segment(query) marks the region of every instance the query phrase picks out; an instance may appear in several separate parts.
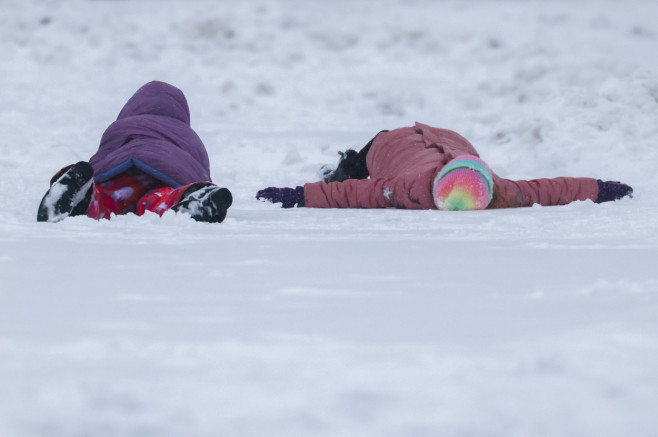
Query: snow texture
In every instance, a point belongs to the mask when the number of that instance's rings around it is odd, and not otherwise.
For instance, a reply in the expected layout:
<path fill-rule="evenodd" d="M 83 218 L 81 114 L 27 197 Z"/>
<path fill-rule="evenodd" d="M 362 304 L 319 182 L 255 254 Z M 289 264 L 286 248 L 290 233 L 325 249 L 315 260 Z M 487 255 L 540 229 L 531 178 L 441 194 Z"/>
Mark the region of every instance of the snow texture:
<path fill-rule="evenodd" d="M 653 0 L 468 0 L 371 0 L 110 1 L 0 0 L 0 70 L 3 84 L 0 127 L 0 437 L 163 436 L 274 436 L 650 437 L 658 434 L 658 189 L 655 182 L 658 159 L 658 3 Z M 317 179 L 320 166 L 337 162 L 337 151 L 364 145 L 379 130 L 412 125 L 414 121 L 456 130 L 470 140 L 493 170 L 507 178 L 586 176 L 626 182 L 635 188 L 635 198 L 598 205 L 588 201 L 566 206 L 468 212 L 285 209 L 253 199 L 257 190 L 269 186 L 295 186 Z M 190 103 L 193 126 L 209 149 L 212 179 L 233 191 L 234 203 L 224 224 L 201 224 L 177 214 L 119 217 L 99 222 L 80 216 L 57 223 L 36 223 L 36 210 L 52 175 L 64 166 L 91 157 L 102 133 L 130 96 L 145 82 L 158 79 L 182 88 Z"/>

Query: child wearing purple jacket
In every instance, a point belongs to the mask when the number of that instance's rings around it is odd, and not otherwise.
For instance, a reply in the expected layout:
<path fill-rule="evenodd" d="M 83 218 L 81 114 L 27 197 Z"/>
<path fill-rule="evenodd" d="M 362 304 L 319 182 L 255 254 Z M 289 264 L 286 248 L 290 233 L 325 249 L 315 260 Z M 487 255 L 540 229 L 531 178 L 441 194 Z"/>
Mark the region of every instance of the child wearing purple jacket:
<path fill-rule="evenodd" d="M 57 222 L 69 216 L 85 215 L 99 219 L 132 212 L 142 216 L 147 210 L 163 215 L 168 210 L 187 213 L 195 220 L 205 222 L 222 222 L 232 202 L 230 190 L 213 185 L 210 177 L 208 156 L 202 141 L 190 126 L 190 112 L 185 96 L 180 90 L 166 83 L 154 81 L 141 87 L 126 103 L 115 122 L 110 125 L 103 134 L 98 151 L 86 162 L 82 161 L 61 170 L 51 180 L 51 186 L 42 200 L 37 213 L 37 221 Z"/>

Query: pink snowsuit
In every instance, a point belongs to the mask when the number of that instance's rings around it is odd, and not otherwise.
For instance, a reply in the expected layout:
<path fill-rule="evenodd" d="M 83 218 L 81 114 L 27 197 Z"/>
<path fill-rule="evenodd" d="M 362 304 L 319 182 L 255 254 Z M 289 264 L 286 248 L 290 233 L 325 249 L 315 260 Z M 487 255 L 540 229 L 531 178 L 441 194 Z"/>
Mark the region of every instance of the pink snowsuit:
<path fill-rule="evenodd" d="M 390 207 L 410 209 L 436 209 L 432 195 L 432 182 L 445 164 L 459 155 L 468 154 L 480 157 L 470 142 L 456 132 L 416 123 L 414 127 L 405 127 L 381 133 L 375 138 L 365 160 L 370 174 L 370 179 L 349 179 L 342 182 L 325 183 L 321 182 L 308 183 L 304 185 L 304 206 L 320 208 L 383 208 Z M 544 179 L 514 181 L 502 178 L 492 172 L 494 182 L 493 199 L 487 208 L 523 207 L 538 204 L 545 206 L 567 204 L 575 200 L 597 199 L 598 189 L 596 179 L 563 177 Z"/>

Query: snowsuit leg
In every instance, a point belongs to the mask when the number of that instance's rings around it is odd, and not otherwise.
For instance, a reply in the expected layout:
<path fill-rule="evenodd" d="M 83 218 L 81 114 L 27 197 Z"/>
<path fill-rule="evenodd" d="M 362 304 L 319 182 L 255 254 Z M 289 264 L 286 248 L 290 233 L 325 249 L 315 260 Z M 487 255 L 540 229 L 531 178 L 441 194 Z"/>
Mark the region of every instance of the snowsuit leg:
<path fill-rule="evenodd" d="M 211 183 L 192 183 L 176 188 L 165 186 L 159 181 L 143 173 L 120 176 L 115 179 L 94 185 L 91 202 L 87 210 L 87 216 L 96 219 L 110 219 L 111 215 L 120 215 L 130 213 L 142 215 L 147 211 L 155 212 L 161 215 L 173 206 L 180 202 L 185 193 L 192 187 L 196 189 Z"/>
<path fill-rule="evenodd" d="M 529 180 L 511 180 L 502 178 L 494 173 L 493 177 L 494 183 L 493 198 L 487 209 L 522 207 L 527 207 L 536 204 L 544 206 L 564 205 L 576 201 L 583 201 L 588 199 L 595 201 L 598 195 L 598 185 L 595 179 L 591 178 L 560 177 Z"/>
<path fill-rule="evenodd" d="M 186 193 L 197 190 L 202 187 L 213 185 L 209 183 L 193 183 L 178 188 L 164 187 L 149 192 L 138 200 L 136 207 L 136 213 L 139 217 L 147 211 L 154 212 L 161 216 L 167 211 L 180 202 Z"/>
<path fill-rule="evenodd" d="M 94 184 L 91 202 L 87 210 L 87 216 L 96 219 L 108 219 L 113 215 L 121 215 L 136 211 L 136 205 L 139 199 L 147 193 L 152 190 L 162 187 L 163 184 L 150 176 L 143 173 L 133 173 L 129 174 L 125 174 L 104 182 Z"/>

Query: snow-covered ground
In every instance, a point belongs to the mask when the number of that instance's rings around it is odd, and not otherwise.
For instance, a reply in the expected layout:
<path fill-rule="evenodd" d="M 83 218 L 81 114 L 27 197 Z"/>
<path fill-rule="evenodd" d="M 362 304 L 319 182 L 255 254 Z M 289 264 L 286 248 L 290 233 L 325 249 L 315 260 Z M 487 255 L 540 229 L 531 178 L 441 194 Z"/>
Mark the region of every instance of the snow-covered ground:
<path fill-rule="evenodd" d="M 107 1 L 0 0 L 0 70 L 2 78 L 0 120 L 0 437 L 167 436 L 445 436 L 481 437 L 658 436 L 658 188 L 655 182 L 658 157 L 658 3 L 652 0 L 496 1 L 373 0 Z M 266 186 L 292 186 L 315 180 L 320 165 L 337 161 L 336 150 L 364 145 L 378 130 L 411 125 L 415 121 L 456 130 L 466 136 L 499 174 L 509 178 L 584 176 L 625 181 L 635 187 L 635 198 L 601 205 L 585 202 L 559 207 L 453 213 L 431 211 L 283 209 L 254 200 L 255 191 Z M 214 181 L 231 189 L 235 200 L 223 225 L 200 224 L 181 216 L 124 216 L 100 223 L 80 216 L 55 224 L 35 223 L 36 209 L 52 174 L 64 165 L 91 157 L 103 131 L 138 87 L 153 79 L 170 82 L 187 93 L 193 126 L 207 145 Z"/>

